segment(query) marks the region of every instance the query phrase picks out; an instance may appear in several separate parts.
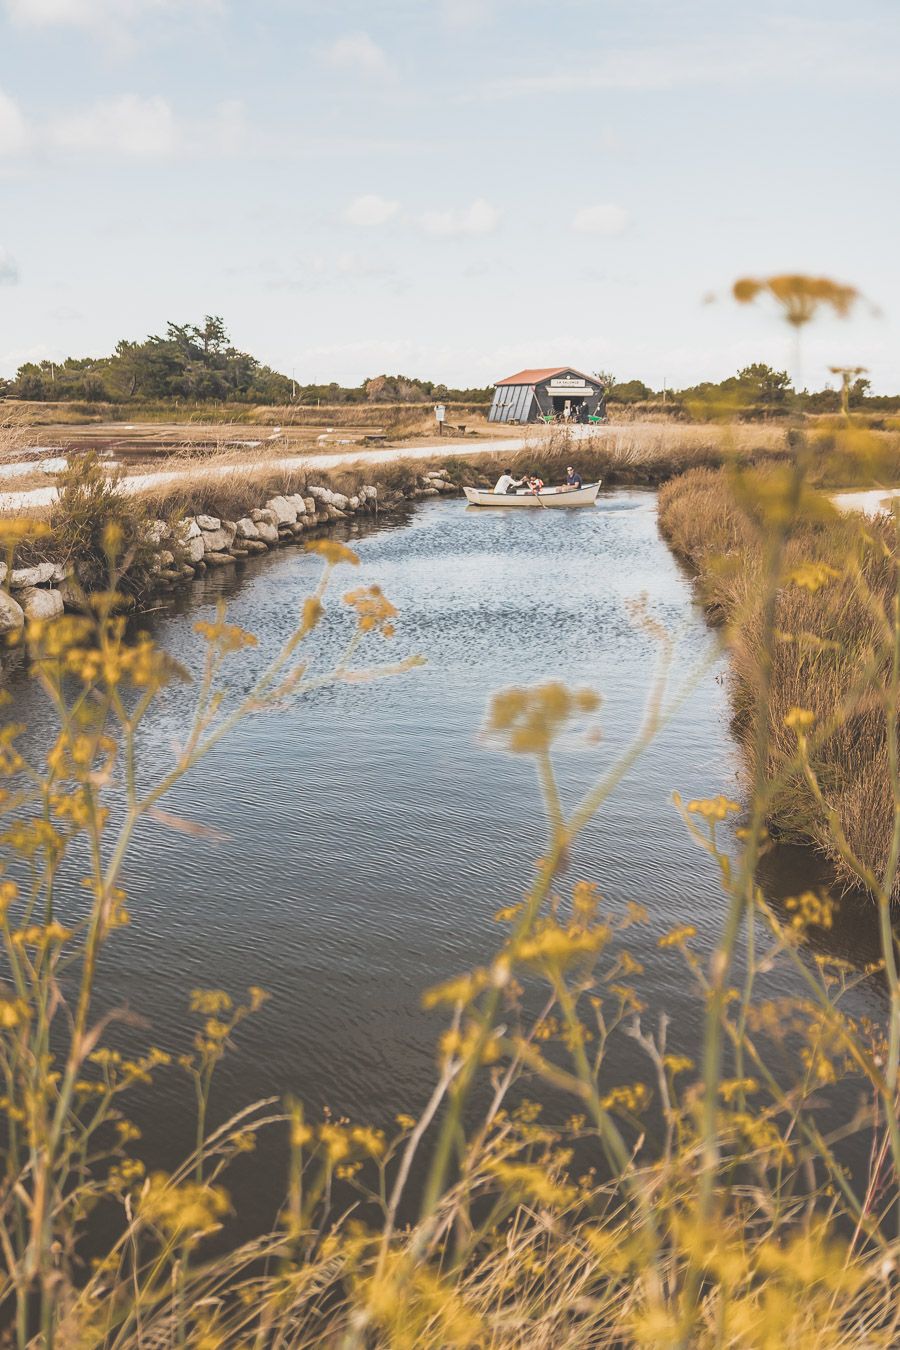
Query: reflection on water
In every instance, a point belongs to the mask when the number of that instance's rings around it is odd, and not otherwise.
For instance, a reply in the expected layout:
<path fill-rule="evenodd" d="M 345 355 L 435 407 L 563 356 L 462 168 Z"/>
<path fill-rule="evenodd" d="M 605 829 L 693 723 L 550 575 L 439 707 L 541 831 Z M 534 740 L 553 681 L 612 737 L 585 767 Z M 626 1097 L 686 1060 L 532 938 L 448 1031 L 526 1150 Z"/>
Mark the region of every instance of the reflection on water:
<path fill-rule="evenodd" d="M 273 995 L 263 1011 L 244 1026 L 218 1080 L 214 1104 L 218 1117 L 255 1098 L 293 1092 L 314 1112 L 323 1106 L 380 1124 L 421 1107 L 431 1088 L 438 1018 L 420 1009 L 423 989 L 484 959 L 497 941 L 494 912 L 519 898 L 543 840 L 540 800 L 530 763 L 486 749 L 477 736 L 489 695 L 498 686 L 560 678 L 601 690 L 603 737 L 598 746 L 570 743 L 558 759 L 562 792 L 571 804 L 626 745 L 639 723 L 655 659 L 654 640 L 629 619 L 629 602 L 646 593 L 651 612 L 677 635 L 676 680 L 704 661 L 712 663 L 698 686 L 577 844 L 569 877 L 595 881 L 614 910 L 636 899 L 649 910 L 650 924 L 629 933 L 629 948 L 646 969 L 639 982 L 651 1023 L 662 1008 L 669 1012 L 671 1048 L 696 1054 L 702 1012 L 677 954 L 657 947 L 657 938 L 676 923 L 696 924 L 698 950 L 708 951 L 720 929 L 724 908 L 713 865 L 690 842 L 670 801 L 674 788 L 686 796 L 739 793 L 721 659 L 682 573 L 657 535 L 654 494 L 620 490 L 589 511 L 474 513 L 457 501 L 425 505 L 402 525 L 360 533 L 361 576 L 380 584 L 402 613 L 390 657 L 422 651 L 429 665 L 390 683 L 323 690 L 301 705 L 249 721 L 165 801 L 166 809 L 214 827 L 228 842 L 187 839 L 146 823 L 134 844 L 127 879 L 134 926 L 114 938 L 103 962 L 103 998 L 143 1018 L 146 1038 L 176 1051 L 186 1047 L 184 1012 L 190 988 L 217 985 L 236 993 L 258 983 Z M 227 595 L 230 618 L 260 635 L 262 654 L 275 650 L 293 626 L 299 602 L 320 572 L 316 559 L 287 550 L 206 581 L 156 624 L 160 641 L 189 666 L 197 666 L 194 624 Z M 152 1161 L 170 1165 L 190 1147 L 189 1093 L 174 1069 L 135 1110 Z M 170 691 L 142 735 L 141 758 L 153 777 L 168 763 L 191 710 L 182 688 Z M 760 879 L 774 900 L 812 884 L 816 863 L 806 851 L 780 850 L 765 860 Z M 826 939 L 845 959 L 865 963 L 875 950 L 874 917 L 855 905 Z M 280 1157 L 273 1151 L 242 1201 L 248 1221 L 281 1191 Z M 22 675 L 12 674 L 17 716 L 40 732 L 47 715 L 38 692 Z M 610 1074 L 634 1078 L 634 1043 L 624 1038 L 611 1049 Z M 797 977 L 779 966 L 760 986 L 769 998 L 797 990 Z M 869 987 L 855 991 L 855 1012 L 878 1012 L 881 993 Z M 234 688 L 246 686 L 256 654 L 232 666 Z"/>

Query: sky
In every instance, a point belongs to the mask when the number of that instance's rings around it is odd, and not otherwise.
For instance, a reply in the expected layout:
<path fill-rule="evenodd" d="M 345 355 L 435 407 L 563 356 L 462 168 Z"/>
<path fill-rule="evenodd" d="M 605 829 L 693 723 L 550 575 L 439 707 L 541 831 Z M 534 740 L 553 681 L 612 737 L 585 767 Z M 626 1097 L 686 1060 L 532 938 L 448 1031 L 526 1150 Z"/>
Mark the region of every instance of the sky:
<path fill-rule="evenodd" d="M 26 360 L 107 354 L 121 337 L 138 338 L 211 313 L 223 316 L 236 344 L 302 382 L 356 383 L 377 373 L 401 373 L 461 386 L 485 385 L 527 366 L 568 365 L 674 387 L 727 376 L 754 359 L 787 369 L 810 388 L 825 384 L 830 364 L 865 365 L 878 392 L 900 392 L 900 269 L 897 264 L 900 7 L 895 0 L 757 0 L 751 5 L 718 0 L 81 0 L 79 0 L 0 0 L 0 375 Z M 850 320 L 819 322 L 805 337 L 799 370 L 785 325 L 764 303 L 740 308 L 728 297 L 734 279 L 790 271 L 826 275 L 858 287 L 866 299 Z"/>

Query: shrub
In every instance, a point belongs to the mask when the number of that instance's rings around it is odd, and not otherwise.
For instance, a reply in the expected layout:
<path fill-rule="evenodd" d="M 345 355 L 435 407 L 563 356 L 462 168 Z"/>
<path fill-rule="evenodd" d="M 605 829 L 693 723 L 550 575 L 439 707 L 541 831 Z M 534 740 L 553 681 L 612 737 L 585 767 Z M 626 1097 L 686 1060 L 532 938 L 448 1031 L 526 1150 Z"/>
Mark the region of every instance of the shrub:
<path fill-rule="evenodd" d="M 146 531 L 149 518 L 146 507 L 140 499 L 123 491 L 120 478 L 91 451 L 71 460 L 67 469 L 57 479 L 59 495 L 51 513 L 51 547 L 56 557 L 74 570 L 81 586 L 90 591 L 99 589 L 110 581 L 110 556 L 117 558 L 112 582 L 121 584 L 127 593 L 137 593 L 144 583 L 154 550 Z"/>

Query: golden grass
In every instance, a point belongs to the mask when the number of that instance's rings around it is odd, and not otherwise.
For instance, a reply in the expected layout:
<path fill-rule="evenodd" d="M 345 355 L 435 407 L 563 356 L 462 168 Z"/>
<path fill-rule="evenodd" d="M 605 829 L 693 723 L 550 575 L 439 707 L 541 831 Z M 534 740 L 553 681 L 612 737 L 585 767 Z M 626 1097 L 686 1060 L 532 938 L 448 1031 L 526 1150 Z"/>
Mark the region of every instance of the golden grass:
<path fill-rule="evenodd" d="M 774 627 L 781 636 L 773 651 L 770 700 L 771 732 L 767 751 L 766 776 L 775 781 L 797 753 L 797 734 L 785 723 L 793 708 L 811 711 L 821 731 L 811 749 L 811 760 L 825 799 L 822 803 L 802 771 L 791 772 L 773 793 L 769 814 L 770 826 L 789 837 L 810 841 L 833 862 L 842 880 L 855 885 L 864 880 L 835 841 L 836 822 L 854 853 L 877 874 L 883 873 L 890 851 L 893 823 L 885 714 L 877 693 L 889 677 L 890 657 L 882 638 L 883 615 L 889 611 L 896 583 L 897 549 L 894 523 L 886 517 L 862 525 L 856 517 L 831 515 L 819 520 L 805 520 L 791 534 L 785 556 L 785 583 L 778 592 Z M 701 597 L 714 619 L 729 626 L 733 724 L 746 753 L 748 774 L 753 775 L 756 740 L 754 697 L 763 653 L 764 623 L 761 602 L 764 562 L 761 536 L 748 510 L 737 501 L 733 482 L 725 471 L 697 470 L 662 487 L 659 497 L 659 526 L 674 550 L 696 570 Z M 802 570 L 809 562 L 834 569 L 816 589 L 789 581 L 792 575 L 817 579 Z M 861 674 L 873 672 L 860 691 Z"/>

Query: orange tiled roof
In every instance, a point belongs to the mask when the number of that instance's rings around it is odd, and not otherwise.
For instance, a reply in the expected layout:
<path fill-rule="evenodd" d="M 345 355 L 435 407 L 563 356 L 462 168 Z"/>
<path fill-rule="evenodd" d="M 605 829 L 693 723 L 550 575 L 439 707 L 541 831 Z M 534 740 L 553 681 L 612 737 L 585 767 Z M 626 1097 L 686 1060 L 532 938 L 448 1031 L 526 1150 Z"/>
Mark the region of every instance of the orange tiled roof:
<path fill-rule="evenodd" d="M 559 367 L 555 368 L 527 369 L 497 382 L 497 387 L 509 385 L 533 385 L 545 379 L 557 376 L 571 370 L 575 374 L 580 375 L 587 380 L 593 378 L 569 367 Z"/>

